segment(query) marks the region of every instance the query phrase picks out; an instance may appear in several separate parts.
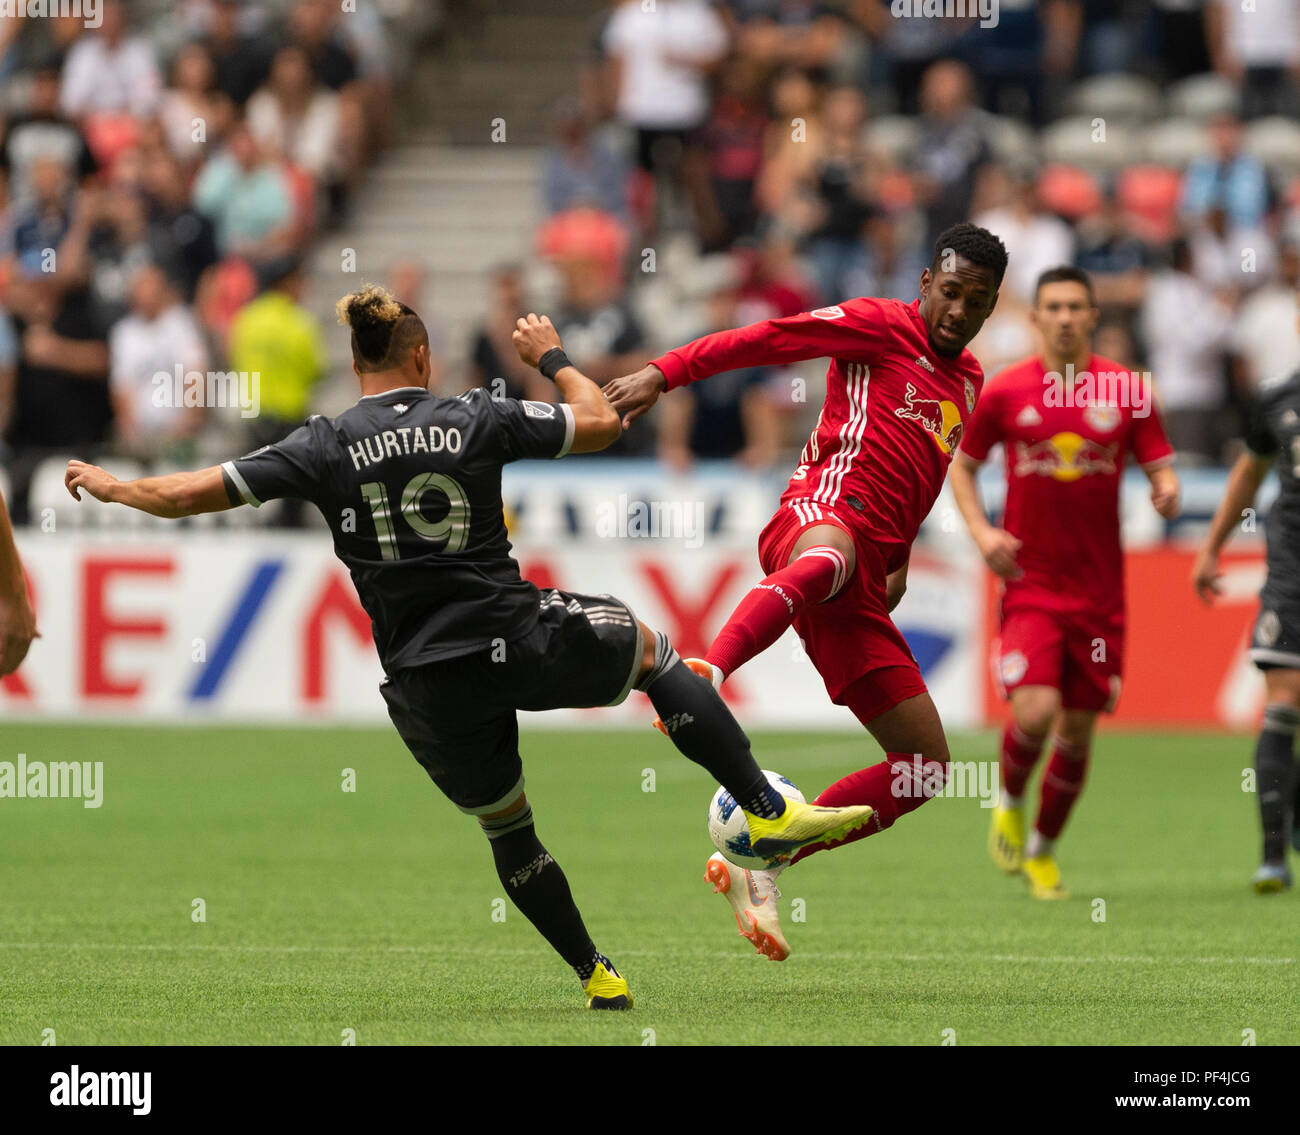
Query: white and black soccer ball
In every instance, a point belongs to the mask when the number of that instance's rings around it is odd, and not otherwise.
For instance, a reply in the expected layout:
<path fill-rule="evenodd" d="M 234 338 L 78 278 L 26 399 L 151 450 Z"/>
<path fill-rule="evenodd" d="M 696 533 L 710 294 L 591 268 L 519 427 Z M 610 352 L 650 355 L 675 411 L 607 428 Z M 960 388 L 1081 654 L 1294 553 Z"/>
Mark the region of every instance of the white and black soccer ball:
<path fill-rule="evenodd" d="M 720 787 L 710 801 L 708 812 L 709 834 L 717 850 L 732 863 L 751 870 L 764 868 L 770 865 L 770 860 L 753 855 L 750 848 L 750 833 L 744 811 L 728 791 Z M 768 770 L 763 771 L 768 780 L 784 797 L 803 803 L 807 801 L 793 782 L 781 774 Z"/>

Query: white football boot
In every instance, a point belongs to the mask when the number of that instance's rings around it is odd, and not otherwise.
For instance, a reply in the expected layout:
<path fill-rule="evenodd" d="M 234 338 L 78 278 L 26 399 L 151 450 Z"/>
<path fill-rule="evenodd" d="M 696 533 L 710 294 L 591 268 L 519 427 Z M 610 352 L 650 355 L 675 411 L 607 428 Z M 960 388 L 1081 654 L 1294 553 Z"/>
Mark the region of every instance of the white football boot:
<path fill-rule="evenodd" d="M 732 863 L 716 851 L 707 862 L 705 880 L 713 885 L 715 893 L 723 894 L 731 904 L 740 934 L 754 945 L 757 953 L 776 961 L 783 961 L 790 955 L 790 948 L 780 928 L 777 901 L 781 896 L 775 881 L 784 866 L 760 870 L 745 869 Z"/>

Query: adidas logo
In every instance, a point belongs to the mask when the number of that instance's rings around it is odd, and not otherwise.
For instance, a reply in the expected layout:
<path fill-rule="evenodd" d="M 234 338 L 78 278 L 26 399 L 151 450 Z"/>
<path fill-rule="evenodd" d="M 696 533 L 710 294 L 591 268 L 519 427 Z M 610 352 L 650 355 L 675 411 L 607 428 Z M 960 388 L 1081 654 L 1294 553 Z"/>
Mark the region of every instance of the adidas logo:
<path fill-rule="evenodd" d="M 914 362 L 921 367 L 934 375 L 935 369 L 933 365 L 928 359 L 923 356 L 919 356 Z"/>
<path fill-rule="evenodd" d="M 1024 427 L 1028 427 L 1041 424 L 1042 419 L 1041 416 L 1034 407 L 1031 405 L 1025 407 L 1017 416 L 1015 420 L 1017 425 Z"/>

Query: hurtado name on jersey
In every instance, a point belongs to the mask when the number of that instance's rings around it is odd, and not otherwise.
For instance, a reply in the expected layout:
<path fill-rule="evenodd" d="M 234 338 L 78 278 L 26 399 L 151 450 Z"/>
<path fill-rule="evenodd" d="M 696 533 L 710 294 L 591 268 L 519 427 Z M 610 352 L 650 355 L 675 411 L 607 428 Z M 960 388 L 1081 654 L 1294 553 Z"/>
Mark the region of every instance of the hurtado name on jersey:
<path fill-rule="evenodd" d="M 366 436 L 346 448 L 356 470 L 382 462 L 386 457 L 439 452 L 459 453 L 462 446 L 462 432 L 455 427 L 447 428 L 435 425 L 388 429 Z"/>

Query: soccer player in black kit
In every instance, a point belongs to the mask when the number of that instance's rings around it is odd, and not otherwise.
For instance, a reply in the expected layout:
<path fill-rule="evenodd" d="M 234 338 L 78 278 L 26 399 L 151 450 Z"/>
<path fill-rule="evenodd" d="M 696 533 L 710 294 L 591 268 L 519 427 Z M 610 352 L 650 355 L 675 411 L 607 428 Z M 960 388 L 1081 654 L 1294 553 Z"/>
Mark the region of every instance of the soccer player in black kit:
<path fill-rule="evenodd" d="M 513 902 L 579 976 L 589 1008 L 626 1009 L 633 1003 L 626 981 L 591 941 L 561 869 L 538 839 L 525 791 L 515 711 L 619 704 L 634 687 L 647 693 L 679 751 L 709 771 L 746 810 L 754 851 L 781 860 L 810 843 L 839 840 L 871 818 L 870 807 L 828 808 L 789 802 L 770 786 L 751 754 L 747 738 L 709 682 L 685 666 L 664 635 L 652 632 L 617 598 L 539 590 L 521 578 L 507 538 L 501 496 L 501 467 L 511 461 L 602 450 L 621 434 L 621 420 L 598 387 L 570 363 L 548 318 L 520 318 L 513 339 L 522 359 L 554 380 L 564 401 L 557 403 L 494 399 L 482 388 L 451 399 L 429 393 L 429 336 L 418 314 L 370 285 L 338 301 L 339 319 L 352 331 L 353 366 L 363 393 L 356 405 L 332 421 L 317 414 L 279 443 L 201 471 L 120 482 L 100 468 L 73 459 L 65 476 L 68 489 L 165 517 L 180 517 L 289 497 L 313 502 L 329 524 L 337 557 L 348 566 L 387 677 L 380 686 L 392 721 L 413 755 L 448 798 L 480 824 L 490 843 L 497 873 Z"/>
<path fill-rule="evenodd" d="M 1294 755 L 1294 736 L 1300 725 L 1300 374 L 1299 370 L 1262 383 L 1245 440 L 1247 448 L 1231 470 L 1228 484 L 1193 569 L 1193 585 L 1207 604 L 1220 592 L 1218 554 L 1252 504 L 1269 469 L 1276 463 L 1281 488 L 1267 521 L 1267 575 L 1252 636 L 1250 658 L 1265 676 L 1266 706 L 1256 749 L 1256 789 L 1263 833 L 1263 860 L 1252 881 L 1255 891 L 1265 895 L 1290 889 L 1294 881 L 1287 860 L 1287 842 L 1300 852 L 1300 833 L 1295 826 L 1300 810 L 1300 775 Z"/>

